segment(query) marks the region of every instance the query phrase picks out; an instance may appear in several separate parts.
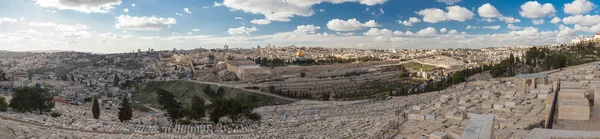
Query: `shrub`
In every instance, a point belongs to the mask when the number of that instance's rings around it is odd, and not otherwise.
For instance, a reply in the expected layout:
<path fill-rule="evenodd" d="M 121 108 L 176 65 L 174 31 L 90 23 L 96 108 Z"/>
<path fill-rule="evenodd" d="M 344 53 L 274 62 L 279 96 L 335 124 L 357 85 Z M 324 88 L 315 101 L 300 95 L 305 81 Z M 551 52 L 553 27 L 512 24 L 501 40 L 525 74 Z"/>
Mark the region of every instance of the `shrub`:
<path fill-rule="evenodd" d="M 63 114 L 56 112 L 52 112 L 50 115 L 53 117 L 59 117 Z"/>

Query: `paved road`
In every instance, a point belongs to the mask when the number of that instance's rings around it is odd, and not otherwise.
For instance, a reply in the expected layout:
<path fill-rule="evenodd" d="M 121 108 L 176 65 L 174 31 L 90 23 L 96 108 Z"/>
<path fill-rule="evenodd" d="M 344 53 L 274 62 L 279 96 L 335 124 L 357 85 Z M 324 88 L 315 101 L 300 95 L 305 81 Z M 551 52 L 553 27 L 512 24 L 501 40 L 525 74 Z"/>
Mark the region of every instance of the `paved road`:
<path fill-rule="evenodd" d="M 226 87 L 239 89 L 244 91 L 258 94 L 270 96 L 286 100 L 295 101 L 299 101 L 299 100 L 291 98 L 273 94 L 260 91 L 261 90 L 257 90 L 247 89 L 243 87 L 248 87 L 252 85 L 244 84 L 230 84 L 224 83 L 206 82 L 190 80 L 185 80 L 189 82 L 190 82 L 206 84 L 214 85 L 222 87 Z M 259 86 L 261 85 L 256 85 Z"/>

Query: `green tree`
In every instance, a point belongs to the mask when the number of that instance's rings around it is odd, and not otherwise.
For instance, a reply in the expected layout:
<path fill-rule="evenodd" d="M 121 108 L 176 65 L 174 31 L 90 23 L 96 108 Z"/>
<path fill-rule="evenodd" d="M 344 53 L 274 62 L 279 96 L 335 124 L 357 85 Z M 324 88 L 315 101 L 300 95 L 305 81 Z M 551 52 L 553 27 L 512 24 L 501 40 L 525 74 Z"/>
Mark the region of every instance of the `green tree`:
<path fill-rule="evenodd" d="M 206 116 L 205 105 L 205 100 L 199 96 L 195 96 L 192 98 L 192 102 L 189 109 L 190 111 L 189 118 L 196 120 L 200 120 L 204 117 Z"/>
<path fill-rule="evenodd" d="M 8 79 L 6 77 L 6 73 L 4 71 L 0 70 L 0 81 L 8 81 Z"/>
<path fill-rule="evenodd" d="M 322 96 L 322 100 L 327 101 L 329 101 L 330 97 L 330 94 L 328 93 L 323 93 Z"/>
<path fill-rule="evenodd" d="M 209 106 L 211 110 L 209 114 L 210 120 L 211 121 L 214 123 L 218 123 L 220 118 L 221 118 L 227 115 L 227 106 L 228 104 L 226 100 L 224 99 L 217 99 L 215 100 L 214 100 L 210 106 Z"/>
<path fill-rule="evenodd" d="M 271 85 L 268 87 L 269 92 L 275 94 L 276 89 L 275 86 Z"/>
<path fill-rule="evenodd" d="M 121 103 L 120 104 L 118 115 L 119 119 L 121 122 L 131 120 L 132 114 L 132 108 L 131 104 L 127 98 L 127 97 L 124 96 Z"/>
<path fill-rule="evenodd" d="M 113 86 L 115 87 L 119 87 L 120 78 L 119 77 L 117 74 L 115 74 L 113 82 Z"/>
<path fill-rule="evenodd" d="M 0 111 L 2 112 L 6 112 L 8 109 L 8 104 L 6 102 L 5 98 L 1 96 L 0 97 Z"/>
<path fill-rule="evenodd" d="M 99 119 L 100 111 L 99 105 L 97 97 L 94 97 L 92 109 L 92 113 L 94 118 L 97 119 Z"/>
<path fill-rule="evenodd" d="M 252 105 L 253 99 L 241 98 L 230 98 L 226 99 L 220 98 L 213 101 L 213 102 L 209 107 L 211 110 L 209 114 L 211 122 L 218 123 L 220 118 L 227 116 L 228 117 L 234 122 L 236 122 L 242 117 L 247 117 L 248 119 L 255 120 L 260 120 L 260 115 L 257 114 L 252 112 L 255 107 L 256 109 L 256 105 Z"/>
<path fill-rule="evenodd" d="M 220 87 L 216 90 L 218 91 L 215 93 L 219 96 L 221 96 L 225 94 L 225 89 Z"/>
<path fill-rule="evenodd" d="M 12 98 L 9 107 L 18 112 L 38 112 L 40 115 L 44 112 L 50 112 L 52 108 L 54 108 L 53 96 L 49 93 L 47 89 L 40 88 L 38 85 L 34 87 L 24 87 L 14 89 L 15 93 Z"/>
<path fill-rule="evenodd" d="M 162 89 L 158 89 L 156 93 L 158 94 L 158 98 L 157 98 L 159 103 L 163 108 L 167 110 L 167 113 L 173 123 L 175 123 L 178 118 L 182 116 L 180 109 L 182 108 L 181 104 L 175 100 L 175 96 L 170 92 L 166 90 Z"/>

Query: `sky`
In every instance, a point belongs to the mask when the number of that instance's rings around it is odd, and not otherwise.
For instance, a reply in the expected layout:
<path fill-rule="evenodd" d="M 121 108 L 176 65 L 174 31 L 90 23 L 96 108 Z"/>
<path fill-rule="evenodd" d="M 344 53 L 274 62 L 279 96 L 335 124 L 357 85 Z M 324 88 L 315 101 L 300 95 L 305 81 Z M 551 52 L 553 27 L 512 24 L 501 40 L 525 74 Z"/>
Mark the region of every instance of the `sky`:
<path fill-rule="evenodd" d="M 248 48 L 267 45 L 278 46 L 298 46 L 346 48 L 381 49 L 476 48 L 569 43 L 572 39 L 591 36 L 600 31 L 599 0 L 541 0 L 537 1 L 515 0 L 215 0 L 26 0 L 0 0 L 0 50 L 21 51 L 44 50 L 63 50 L 102 53 L 116 53 L 152 49 L 159 50 L 209 48 L 222 48 L 227 45 L 231 48 Z"/>

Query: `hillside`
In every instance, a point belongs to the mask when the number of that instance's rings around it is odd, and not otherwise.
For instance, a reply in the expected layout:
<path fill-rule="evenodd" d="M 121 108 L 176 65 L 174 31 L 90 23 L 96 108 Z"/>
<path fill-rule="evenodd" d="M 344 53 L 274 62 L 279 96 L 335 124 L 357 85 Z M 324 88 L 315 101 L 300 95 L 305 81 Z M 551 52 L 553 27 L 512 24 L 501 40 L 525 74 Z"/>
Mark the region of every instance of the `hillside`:
<path fill-rule="evenodd" d="M 216 91 L 219 87 L 215 85 L 210 85 L 198 83 L 189 82 L 185 81 L 157 81 L 153 82 L 149 82 L 136 85 L 136 90 L 133 94 L 133 100 L 137 101 L 141 104 L 147 104 L 154 105 L 158 104 L 156 90 L 160 88 L 167 90 L 174 94 L 178 100 L 180 102 L 185 105 L 188 105 L 192 97 L 193 96 L 198 95 L 205 99 L 209 103 L 216 98 L 210 96 L 203 92 L 203 90 L 206 86 L 210 86 L 213 91 Z M 228 88 L 223 87 L 226 93 L 222 96 L 227 98 L 238 97 L 246 98 L 255 100 L 256 105 L 262 106 L 267 105 L 285 104 L 293 102 L 273 97 L 242 91 L 238 89 Z"/>

